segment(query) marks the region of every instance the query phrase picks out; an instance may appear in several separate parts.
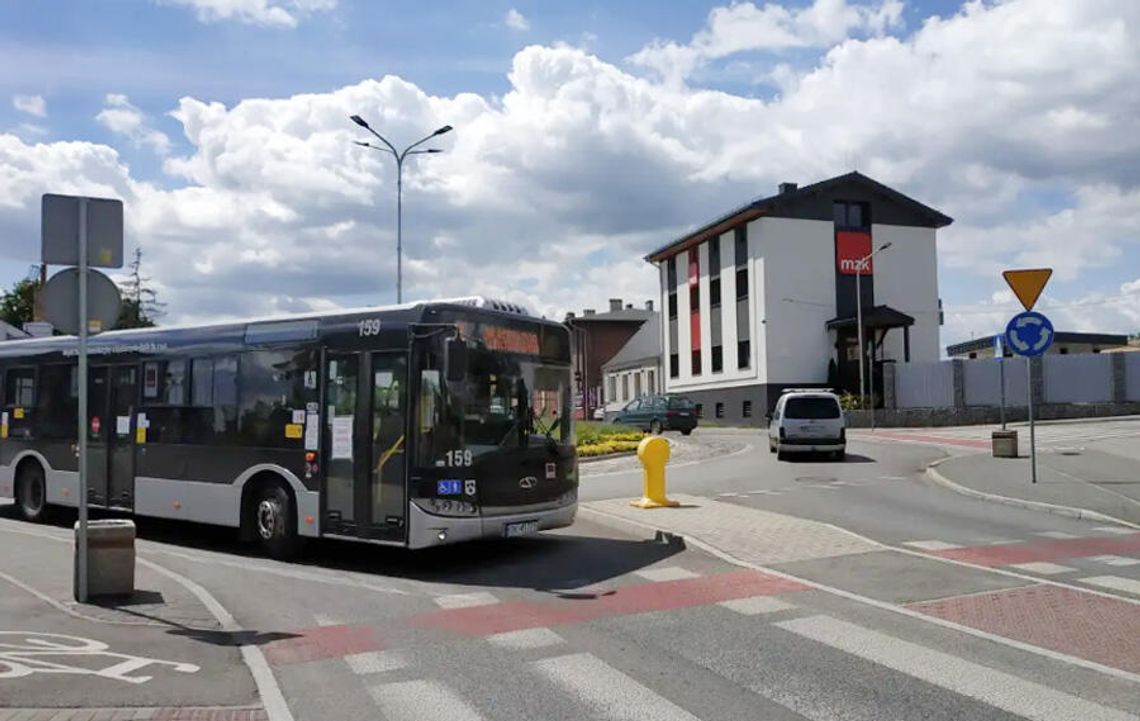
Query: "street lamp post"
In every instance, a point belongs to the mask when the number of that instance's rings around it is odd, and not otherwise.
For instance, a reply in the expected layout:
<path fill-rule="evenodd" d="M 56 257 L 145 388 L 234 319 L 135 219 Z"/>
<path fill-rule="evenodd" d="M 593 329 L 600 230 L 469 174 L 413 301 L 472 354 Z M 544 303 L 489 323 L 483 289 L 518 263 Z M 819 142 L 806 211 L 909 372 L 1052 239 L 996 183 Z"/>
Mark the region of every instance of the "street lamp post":
<path fill-rule="evenodd" d="M 856 273 L 857 315 L 857 340 L 859 347 L 859 378 L 860 406 L 865 398 L 865 375 L 864 358 L 865 352 L 863 332 L 862 309 L 861 278 L 864 266 L 869 267 L 874 256 L 878 253 L 891 247 L 892 242 L 887 242 L 858 261 Z M 873 398 L 870 405 L 871 421 L 871 427 L 874 428 L 874 403 Z"/>
<path fill-rule="evenodd" d="M 443 151 L 435 148 L 415 150 L 416 147 L 434 137 L 445 134 L 453 129 L 451 125 L 444 125 L 432 133 L 406 147 L 403 151 L 399 151 L 386 139 L 369 126 L 367 122 L 359 115 L 353 115 L 349 118 L 359 126 L 367 130 L 384 144 L 384 148 L 367 142 L 359 141 L 353 141 L 358 145 L 380 151 L 390 153 L 396 161 L 397 167 L 397 304 L 402 303 L 402 170 L 404 161 L 408 155 L 438 153 Z"/>

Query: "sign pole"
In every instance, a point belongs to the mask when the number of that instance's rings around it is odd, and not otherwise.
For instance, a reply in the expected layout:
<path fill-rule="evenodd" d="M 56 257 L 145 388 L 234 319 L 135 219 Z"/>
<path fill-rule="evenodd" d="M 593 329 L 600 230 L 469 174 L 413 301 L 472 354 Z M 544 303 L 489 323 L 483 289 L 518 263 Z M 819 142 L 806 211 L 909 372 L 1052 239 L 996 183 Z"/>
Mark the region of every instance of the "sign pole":
<path fill-rule="evenodd" d="M 1035 439 L 1035 426 L 1033 410 L 1033 394 L 1032 371 L 1033 367 L 1031 358 L 1026 356 L 1027 375 L 1028 415 L 1030 435 L 1031 483 L 1037 484 L 1037 472 Z"/>
<path fill-rule="evenodd" d="M 88 538 L 88 477 L 87 473 L 88 447 L 87 422 L 88 412 L 88 363 L 87 348 L 88 334 L 87 283 L 88 279 L 87 208 L 88 201 L 85 197 L 79 201 L 78 238 L 78 310 L 79 314 L 77 387 L 78 395 L 78 417 L 79 533 L 77 542 L 78 554 L 78 602 L 86 604 L 88 593 L 88 556 L 87 552 Z"/>
<path fill-rule="evenodd" d="M 1001 429 L 1006 431 L 1006 412 L 1004 358 L 1004 351 L 1001 335 L 995 335 L 994 349 L 998 361 L 999 369 L 1000 403 L 1000 415 Z"/>

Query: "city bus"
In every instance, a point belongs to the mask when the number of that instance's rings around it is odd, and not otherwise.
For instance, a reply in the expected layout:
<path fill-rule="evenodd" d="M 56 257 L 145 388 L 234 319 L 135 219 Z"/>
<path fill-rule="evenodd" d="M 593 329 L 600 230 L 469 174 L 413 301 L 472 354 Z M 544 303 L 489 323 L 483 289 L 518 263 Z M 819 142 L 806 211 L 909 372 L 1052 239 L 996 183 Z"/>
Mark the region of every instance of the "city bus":
<path fill-rule="evenodd" d="M 481 298 L 459 299 L 200 326 L 111 331 L 89 339 L 88 408 L 88 503 L 94 508 L 232 527 L 276 557 L 288 557 L 305 538 L 333 537 L 416 549 L 483 538 L 512 538 L 572 524 L 577 508 L 578 473 L 571 413 L 570 337 L 564 325 L 534 317 L 518 305 Z M 56 506 L 76 506 L 79 497 L 77 339 L 63 336 L 1 342 L 0 496 L 15 498 L 18 513 L 28 521 L 40 521 Z"/>

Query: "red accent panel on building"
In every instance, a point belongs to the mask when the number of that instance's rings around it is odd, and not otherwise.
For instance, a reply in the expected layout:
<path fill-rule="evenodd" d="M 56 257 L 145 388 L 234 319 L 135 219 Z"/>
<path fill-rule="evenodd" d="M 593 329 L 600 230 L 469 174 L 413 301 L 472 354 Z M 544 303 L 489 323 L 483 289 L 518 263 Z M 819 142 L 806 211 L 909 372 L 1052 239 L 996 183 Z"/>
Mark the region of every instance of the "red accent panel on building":
<path fill-rule="evenodd" d="M 865 276 L 873 274 L 873 259 L 868 258 L 872 251 L 872 241 L 870 233 L 859 231 L 836 231 L 836 255 L 838 272 L 842 275 L 861 275 Z M 863 258 L 867 258 L 865 262 L 859 263 Z"/>
<path fill-rule="evenodd" d="M 698 248 L 694 248 L 689 251 L 688 276 L 688 281 L 690 286 L 696 286 L 699 282 L 699 252 Z"/>
<path fill-rule="evenodd" d="M 691 349 L 698 352 L 701 348 L 700 335 L 700 317 L 699 310 L 693 310 L 690 315 L 690 327 Z"/>

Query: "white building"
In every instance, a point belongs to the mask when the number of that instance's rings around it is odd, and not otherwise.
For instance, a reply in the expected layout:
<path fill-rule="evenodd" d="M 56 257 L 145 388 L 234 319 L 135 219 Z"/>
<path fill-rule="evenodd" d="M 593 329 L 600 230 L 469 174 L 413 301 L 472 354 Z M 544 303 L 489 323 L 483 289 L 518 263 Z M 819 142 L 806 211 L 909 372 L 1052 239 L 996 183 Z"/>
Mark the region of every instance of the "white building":
<path fill-rule="evenodd" d="M 866 383 L 881 387 L 881 363 L 937 361 L 940 356 L 936 230 L 953 222 L 949 217 L 855 171 L 801 188 L 791 183 L 781 184 L 778 194 L 753 201 L 645 256 L 660 269 L 665 392 L 684 394 L 701 405 L 704 418 L 759 424 L 785 387 L 828 386 L 859 392 L 856 284 L 862 296 Z"/>
<path fill-rule="evenodd" d="M 613 357 L 602 366 L 605 381 L 604 392 L 605 404 L 604 409 L 607 419 L 623 408 L 633 399 L 661 392 L 662 386 L 660 314 L 654 313 Z"/>

